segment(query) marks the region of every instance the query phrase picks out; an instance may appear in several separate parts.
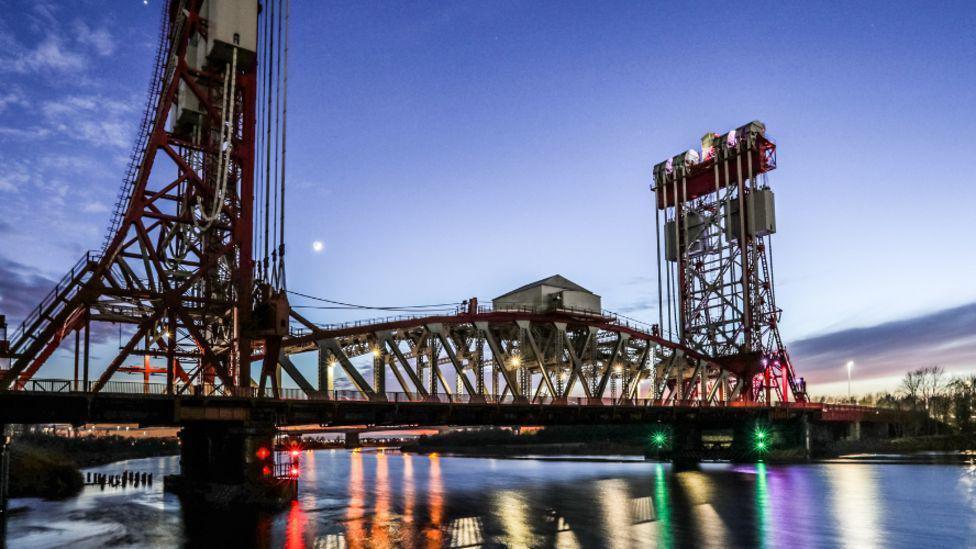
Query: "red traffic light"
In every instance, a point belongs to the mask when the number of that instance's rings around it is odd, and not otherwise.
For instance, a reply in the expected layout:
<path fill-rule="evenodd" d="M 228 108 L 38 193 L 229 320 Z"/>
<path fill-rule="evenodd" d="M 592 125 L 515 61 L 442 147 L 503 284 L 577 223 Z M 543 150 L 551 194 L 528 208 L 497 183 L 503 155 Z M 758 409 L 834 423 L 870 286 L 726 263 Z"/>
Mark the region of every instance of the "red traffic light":
<path fill-rule="evenodd" d="M 299 457 L 300 453 L 300 451 L 298 448 L 294 448 L 290 450 L 290 453 L 291 457 L 295 458 Z"/>
<path fill-rule="evenodd" d="M 263 447 L 260 447 L 256 452 L 256 456 L 262 461 L 266 459 L 270 456 L 270 452 L 267 448 Z"/>
<path fill-rule="evenodd" d="M 262 470 L 262 474 L 265 476 L 270 476 L 271 474 L 271 470 L 268 466 L 264 466 Z"/>
<path fill-rule="evenodd" d="M 292 477 L 296 477 L 299 475 L 299 471 L 298 467 L 294 466 L 290 468 L 290 473 Z"/>

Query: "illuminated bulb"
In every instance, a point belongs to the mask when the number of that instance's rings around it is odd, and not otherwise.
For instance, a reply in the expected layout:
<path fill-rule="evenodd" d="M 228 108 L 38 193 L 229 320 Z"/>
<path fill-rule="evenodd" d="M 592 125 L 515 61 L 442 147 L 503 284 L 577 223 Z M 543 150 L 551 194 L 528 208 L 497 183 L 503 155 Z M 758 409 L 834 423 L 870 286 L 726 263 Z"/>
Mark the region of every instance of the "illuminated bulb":
<path fill-rule="evenodd" d="M 324 243 L 321 241 L 316 240 L 312 244 L 312 249 L 317 253 L 322 252 L 324 248 Z"/>
<path fill-rule="evenodd" d="M 520 357 L 516 355 L 512 357 L 511 362 L 512 366 L 514 367 L 518 367 L 521 365 L 521 361 Z"/>
<path fill-rule="evenodd" d="M 373 356 L 375 357 L 379 357 L 380 355 L 380 351 L 378 348 L 374 348 L 372 351 Z"/>

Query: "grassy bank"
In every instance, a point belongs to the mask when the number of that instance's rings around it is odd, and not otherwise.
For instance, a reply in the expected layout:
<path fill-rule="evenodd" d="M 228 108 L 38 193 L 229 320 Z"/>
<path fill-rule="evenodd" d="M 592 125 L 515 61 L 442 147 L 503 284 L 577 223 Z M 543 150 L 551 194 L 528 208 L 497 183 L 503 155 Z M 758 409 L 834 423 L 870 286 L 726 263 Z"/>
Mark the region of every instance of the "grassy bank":
<path fill-rule="evenodd" d="M 10 446 L 10 465 L 9 484 L 11 497 L 29 497 L 62 498 L 76 495 L 83 487 L 83 478 L 80 469 L 116 461 L 177 454 L 179 449 L 176 439 L 137 439 L 118 437 L 86 437 L 70 438 L 39 434 L 26 434 L 15 437 Z"/>

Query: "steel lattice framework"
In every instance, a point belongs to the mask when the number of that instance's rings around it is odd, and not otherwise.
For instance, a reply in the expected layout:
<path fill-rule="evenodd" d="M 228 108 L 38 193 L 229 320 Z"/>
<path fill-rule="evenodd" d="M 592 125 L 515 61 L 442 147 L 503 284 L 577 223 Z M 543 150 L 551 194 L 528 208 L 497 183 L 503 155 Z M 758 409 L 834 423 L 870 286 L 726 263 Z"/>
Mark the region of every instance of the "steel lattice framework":
<path fill-rule="evenodd" d="M 795 374 L 777 328 L 782 311 L 776 306 L 771 258 L 771 236 L 775 229 L 772 192 L 765 181 L 766 173 L 776 168 L 775 145 L 765 137 L 765 127 L 757 121 L 722 135 L 707 134 L 702 141 L 703 151 L 701 157 L 694 149 L 654 166 L 654 188 L 658 217 L 658 260 L 661 322 L 678 341 L 712 358 L 738 378 L 749 380 L 752 389 L 741 396 L 748 400 L 805 400 L 805 385 Z"/>
<path fill-rule="evenodd" d="M 307 398 L 345 398 L 333 389 L 338 368 L 362 399 L 383 401 L 393 392 L 405 394 L 412 401 L 508 402 L 559 403 L 578 396 L 592 403 L 623 404 L 645 401 L 671 405 L 720 405 L 739 399 L 747 387 L 702 354 L 659 337 L 656 328 L 608 312 L 598 313 L 569 309 L 540 311 L 529 308 L 493 308 L 474 305 L 450 315 L 393 318 L 320 328 L 293 311 L 292 316 L 304 326 L 285 339 L 277 363 L 292 378 Z M 315 384 L 302 375 L 292 358 L 307 353 L 316 353 L 318 378 Z M 369 376 L 363 376 L 363 363 L 356 358 L 366 358 Z M 693 372 L 683 371 L 690 364 Z"/>
<path fill-rule="evenodd" d="M 74 331 L 77 368 L 79 332 L 83 329 L 85 343 L 84 366 L 87 383 L 89 334 L 93 324 L 111 322 L 131 326 L 125 343 L 90 388 L 97 392 L 131 354 L 165 358 L 169 391 L 189 388 L 188 382 L 174 389 L 174 378 L 181 377 L 195 383 L 249 384 L 252 343 L 248 330 L 254 292 L 252 234 L 256 73 L 254 54 L 234 47 L 201 63 L 198 49 L 209 48 L 208 21 L 200 15 L 202 0 L 170 1 L 164 14 L 159 48 L 142 131 L 105 245 L 100 254 L 87 253 L 25 322 L 11 340 L 12 367 L 0 375 L 0 388 L 28 381 L 66 337 Z M 176 120 L 180 105 L 194 104 L 192 120 Z"/>

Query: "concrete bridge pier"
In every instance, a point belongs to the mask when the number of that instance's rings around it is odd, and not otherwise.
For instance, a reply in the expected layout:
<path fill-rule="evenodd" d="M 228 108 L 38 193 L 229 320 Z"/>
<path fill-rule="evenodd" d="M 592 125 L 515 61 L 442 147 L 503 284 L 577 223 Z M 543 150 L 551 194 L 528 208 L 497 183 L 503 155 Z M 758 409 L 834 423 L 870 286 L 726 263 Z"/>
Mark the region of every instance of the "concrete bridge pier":
<path fill-rule="evenodd" d="M 348 449 L 360 448 L 360 431 L 347 431 L 344 436 L 344 447 Z"/>
<path fill-rule="evenodd" d="M 277 508 L 285 505 L 297 496 L 297 478 L 290 477 L 286 468 L 280 468 L 285 473 L 280 475 L 275 463 L 274 439 L 276 429 L 272 423 L 193 422 L 184 425 L 179 435 L 181 443 L 180 465 L 181 474 L 164 477 L 164 489 L 178 495 L 184 504 L 224 507 L 244 506 Z"/>
<path fill-rule="evenodd" d="M 676 468 L 695 468 L 701 459 L 703 447 L 702 442 L 702 432 L 700 427 L 692 422 L 679 422 L 672 426 L 671 435 L 671 460 Z"/>

